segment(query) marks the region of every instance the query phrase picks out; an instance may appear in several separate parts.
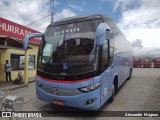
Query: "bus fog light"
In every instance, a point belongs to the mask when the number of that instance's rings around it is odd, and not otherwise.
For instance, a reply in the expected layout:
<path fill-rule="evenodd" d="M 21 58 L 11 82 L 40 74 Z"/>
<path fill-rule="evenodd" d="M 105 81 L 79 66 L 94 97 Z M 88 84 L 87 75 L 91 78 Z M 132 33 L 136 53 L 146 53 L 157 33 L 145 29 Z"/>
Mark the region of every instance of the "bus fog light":
<path fill-rule="evenodd" d="M 85 104 L 85 105 L 89 105 L 93 103 L 95 103 L 93 102 L 97 99 L 96 98 L 92 98 L 94 99 L 87 100 Z"/>
<path fill-rule="evenodd" d="M 44 84 L 41 84 L 37 79 L 36 81 L 36 85 L 40 87 L 44 86 L 42 85 Z"/>

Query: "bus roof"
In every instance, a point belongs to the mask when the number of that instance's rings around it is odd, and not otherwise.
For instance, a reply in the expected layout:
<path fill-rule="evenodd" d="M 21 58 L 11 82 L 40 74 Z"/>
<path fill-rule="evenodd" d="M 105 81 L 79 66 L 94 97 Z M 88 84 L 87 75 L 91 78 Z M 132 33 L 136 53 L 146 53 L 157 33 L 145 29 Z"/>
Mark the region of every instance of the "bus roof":
<path fill-rule="evenodd" d="M 90 20 L 103 19 L 101 20 L 108 19 L 112 19 L 107 16 L 103 14 L 92 14 L 90 15 L 85 15 L 70 17 L 66 18 L 52 22 L 48 27 L 59 25 L 64 24 L 77 22 Z"/>

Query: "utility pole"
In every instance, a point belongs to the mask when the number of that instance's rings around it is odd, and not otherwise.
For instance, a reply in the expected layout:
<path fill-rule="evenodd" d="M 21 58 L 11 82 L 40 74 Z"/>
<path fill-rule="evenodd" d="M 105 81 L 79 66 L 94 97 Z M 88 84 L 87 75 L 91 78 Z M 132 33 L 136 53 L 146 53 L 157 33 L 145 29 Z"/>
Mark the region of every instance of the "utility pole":
<path fill-rule="evenodd" d="M 54 0 L 50 0 L 50 5 L 51 17 L 51 22 L 53 22 L 54 18 L 54 10 L 55 12 L 54 5 Z"/>

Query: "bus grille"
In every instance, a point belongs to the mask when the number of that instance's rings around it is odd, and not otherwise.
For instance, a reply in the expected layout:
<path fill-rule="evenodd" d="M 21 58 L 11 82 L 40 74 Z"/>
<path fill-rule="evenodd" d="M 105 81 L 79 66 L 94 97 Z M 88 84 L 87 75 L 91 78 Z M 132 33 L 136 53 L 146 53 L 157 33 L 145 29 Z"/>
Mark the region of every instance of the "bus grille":
<path fill-rule="evenodd" d="M 78 94 L 80 94 L 80 92 L 76 89 L 64 89 L 51 87 L 45 86 L 43 85 L 38 87 L 42 88 L 41 89 L 48 93 L 53 94 L 59 96 L 70 96 Z"/>

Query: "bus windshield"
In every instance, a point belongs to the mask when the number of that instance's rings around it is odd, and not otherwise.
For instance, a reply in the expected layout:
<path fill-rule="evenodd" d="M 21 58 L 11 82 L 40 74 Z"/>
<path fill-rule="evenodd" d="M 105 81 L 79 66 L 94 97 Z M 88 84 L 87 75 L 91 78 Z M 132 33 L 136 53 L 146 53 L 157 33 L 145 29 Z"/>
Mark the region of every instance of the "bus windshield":
<path fill-rule="evenodd" d="M 160 58 L 156 58 L 155 61 L 156 62 L 160 62 Z"/>
<path fill-rule="evenodd" d="M 66 60 L 68 56 L 70 60 L 70 61 L 74 63 L 80 63 L 89 62 L 93 62 L 95 54 L 94 53 L 94 39 L 88 38 L 72 38 L 69 40 L 64 40 L 64 35 L 58 35 L 60 36 L 52 37 L 45 37 L 48 39 L 52 39 L 56 40 L 52 43 L 47 43 L 44 48 L 43 51 L 43 56 L 42 63 L 57 63 L 62 62 L 60 63 L 65 63 L 67 62 Z"/>
<path fill-rule="evenodd" d="M 46 43 L 43 49 L 41 47 L 39 51 L 38 62 L 38 71 L 44 72 L 42 73 L 44 74 L 49 74 L 53 76 L 55 75 L 66 76 L 70 75 L 75 76 L 75 75 L 87 73 L 96 71 L 95 70 L 97 65 L 95 65 L 96 63 L 95 42 L 95 38 L 96 26 L 99 26 L 98 25 L 98 21 L 96 20 L 94 21 L 86 22 L 82 22 L 73 24 L 63 25 L 52 27 L 47 28 L 47 29 L 44 35 L 46 42 Z M 95 21 L 96 21 L 97 25 L 95 25 Z M 83 28 L 83 30 L 80 29 Z"/>

